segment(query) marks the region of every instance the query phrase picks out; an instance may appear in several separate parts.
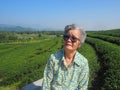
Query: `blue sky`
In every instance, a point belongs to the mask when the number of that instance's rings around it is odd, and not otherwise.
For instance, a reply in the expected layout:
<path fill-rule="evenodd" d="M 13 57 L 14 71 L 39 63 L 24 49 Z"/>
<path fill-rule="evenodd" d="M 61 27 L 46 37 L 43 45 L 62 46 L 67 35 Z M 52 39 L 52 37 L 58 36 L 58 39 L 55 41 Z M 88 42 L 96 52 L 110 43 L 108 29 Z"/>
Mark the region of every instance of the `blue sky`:
<path fill-rule="evenodd" d="M 42 28 L 47 28 L 57 30 L 63 30 L 65 25 L 72 24 L 70 23 L 75 23 L 77 24 L 86 30 L 96 30 L 111 29 L 120 28 L 120 0 L 0 0 L 0 24 L 19 25 L 25 27 L 30 27 L 44 29 Z"/>

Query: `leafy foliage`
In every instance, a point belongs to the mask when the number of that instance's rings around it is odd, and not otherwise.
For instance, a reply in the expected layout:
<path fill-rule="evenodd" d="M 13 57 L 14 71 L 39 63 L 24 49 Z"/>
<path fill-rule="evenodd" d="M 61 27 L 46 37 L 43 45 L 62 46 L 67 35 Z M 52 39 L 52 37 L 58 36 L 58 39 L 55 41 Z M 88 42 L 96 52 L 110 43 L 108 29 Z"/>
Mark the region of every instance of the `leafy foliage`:
<path fill-rule="evenodd" d="M 101 58 L 100 58 L 101 60 L 100 61 L 101 67 L 104 72 L 102 75 L 103 75 L 103 80 L 104 82 L 102 87 L 100 87 L 104 90 L 104 89 L 107 90 L 119 90 L 120 88 L 120 74 L 119 70 L 120 72 L 120 66 L 119 68 L 120 64 L 120 57 L 119 52 L 120 54 L 120 50 L 119 46 L 117 46 L 108 42 L 103 41 L 101 40 L 88 37 L 87 40 L 87 42 L 94 46 L 96 50 Z"/>
<path fill-rule="evenodd" d="M 112 29 L 114 30 L 109 30 L 97 31 L 91 31 L 87 33 L 90 33 L 98 34 L 110 36 L 120 37 L 120 29 Z"/>
<path fill-rule="evenodd" d="M 90 37 L 101 39 L 109 42 L 114 43 L 118 45 L 120 45 L 120 37 L 107 36 L 107 35 L 96 34 L 92 33 L 94 34 L 91 33 L 87 35 Z"/>
<path fill-rule="evenodd" d="M 61 35 L 63 34 L 62 30 L 57 33 L 57 31 L 41 31 L 31 32 L 25 31 L 27 32 L 0 32 L 0 89 L 2 89 L 2 87 L 6 87 L 10 85 L 18 90 L 20 88 L 43 77 L 43 71 L 46 64 L 48 58 L 50 54 L 62 48 L 62 42 Z M 88 59 L 90 71 L 89 89 L 92 90 L 119 90 L 120 88 L 120 71 L 120 59 L 120 54 L 119 56 L 120 50 L 120 46 L 119 48 L 120 42 L 120 38 L 119 40 L 120 33 L 120 29 L 116 30 L 100 31 L 88 32 L 88 36 L 86 42 L 89 44 L 85 44 L 80 48 L 77 50 Z M 12 85 L 16 84 L 16 86 Z"/>

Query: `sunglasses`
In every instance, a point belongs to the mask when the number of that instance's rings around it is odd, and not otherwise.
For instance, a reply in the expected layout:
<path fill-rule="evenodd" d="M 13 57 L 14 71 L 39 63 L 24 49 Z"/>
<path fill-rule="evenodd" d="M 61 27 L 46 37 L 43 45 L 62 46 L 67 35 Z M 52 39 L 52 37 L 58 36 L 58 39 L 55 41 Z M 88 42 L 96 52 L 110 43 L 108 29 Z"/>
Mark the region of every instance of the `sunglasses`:
<path fill-rule="evenodd" d="M 69 38 L 71 40 L 73 44 L 75 42 L 78 41 L 76 40 L 80 41 L 80 39 L 74 36 L 72 36 L 68 34 L 69 35 L 64 35 L 63 38 L 66 42 Z"/>

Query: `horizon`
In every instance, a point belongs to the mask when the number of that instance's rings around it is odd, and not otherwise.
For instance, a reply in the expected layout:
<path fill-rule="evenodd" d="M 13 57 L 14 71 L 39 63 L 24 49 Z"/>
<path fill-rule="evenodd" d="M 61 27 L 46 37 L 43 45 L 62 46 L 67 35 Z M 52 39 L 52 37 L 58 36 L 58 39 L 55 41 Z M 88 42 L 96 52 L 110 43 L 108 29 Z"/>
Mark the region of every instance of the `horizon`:
<path fill-rule="evenodd" d="M 4 24 L 9 25 L 26 27 L 31 28 L 40 29 L 63 30 L 66 25 L 74 23 L 79 25 L 79 26 L 83 28 L 87 31 L 88 30 L 107 30 L 116 29 L 120 28 L 120 24 L 119 26 L 120 20 L 120 11 L 119 13 L 120 4 L 119 6 L 120 1 L 118 0 L 99 0 L 101 1 L 95 0 L 97 1 L 93 0 L 75 0 L 77 1 L 71 0 L 62 0 L 58 1 L 54 0 L 36 0 L 38 1 L 31 0 L 27 1 L 29 0 L 1 0 L 0 3 L 0 13 L 1 11 L 0 18 L 0 24 Z"/>
<path fill-rule="evenodd" d="M 17 32 L 19 31 L 16 29 L 20 29 L 20 32 L 24 32 L 25 30 L 25 32 L 28 31 L 33 31 L 31 32 L 35 31 L 36 32 L 41 31 L 39 32 L 44 31 L 49 31 L 47 32 L 52 31 L 59 31 L 57 32 L 61 31 L 65 31 L 61 29 L 46 29 L 48 28 L 38 29 L 29 27 L 25 27 L 18 25 L 12 25 L 0 24 L 0 28 L 0 31 L 3 31 L 3 30 L 1 30 L 2 29 L 4 28 L 4 30 L 5 31 L 11 32 L 14 31 L 12 32 Z M 84 31 L 88 32 L 91 31 L 89 32 L 94 31 L 103 31 L 116 30 L 120 30 L 120 28 L 114 28 L 112 29 L 106 29 L 102 30 L 104 29 L 100 30 L 86 30 Z"/>

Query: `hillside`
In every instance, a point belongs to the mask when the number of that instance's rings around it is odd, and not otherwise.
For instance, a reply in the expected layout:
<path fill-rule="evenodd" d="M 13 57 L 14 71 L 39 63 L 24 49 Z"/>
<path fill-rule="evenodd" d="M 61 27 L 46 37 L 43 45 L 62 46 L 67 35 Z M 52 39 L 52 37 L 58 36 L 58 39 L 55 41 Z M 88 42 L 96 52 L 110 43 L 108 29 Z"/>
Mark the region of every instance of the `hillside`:
<path fill-rule="evenodd" d="M 0 24 L 0 31 L 8 31 L 9 32 L 14 31 L 18 32 L 29 31 L 37 31 L 35 29 L 22 27 L 22 26 L 9 25 L 4 24 Z"/>

